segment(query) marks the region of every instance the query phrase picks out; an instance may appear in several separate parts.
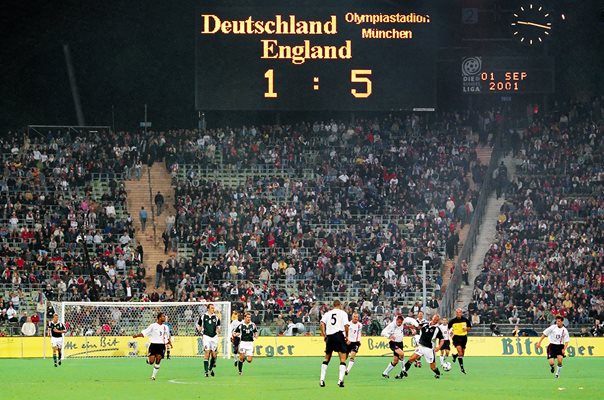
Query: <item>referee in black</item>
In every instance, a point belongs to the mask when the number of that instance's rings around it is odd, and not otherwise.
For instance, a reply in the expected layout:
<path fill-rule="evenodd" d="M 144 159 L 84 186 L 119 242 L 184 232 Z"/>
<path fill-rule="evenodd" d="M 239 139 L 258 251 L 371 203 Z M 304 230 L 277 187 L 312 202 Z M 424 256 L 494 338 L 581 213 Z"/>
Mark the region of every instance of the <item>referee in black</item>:
<path fill-rule="evenodd" d="M 449 321 L 448 327 L 452 332 L 452 341 L 453 345 L 457 350 L 457 354 L 454 354 L 452 358 L 454 363 L 459 360 L 460 369 L 462 373 L 466 374 L 463 361 L 465 350 L 467 343 L 467 336 L 472 326 L 470 320 L 463 316 L 463 312 L 461 308 L 456 308 L 456 317 Z"/>

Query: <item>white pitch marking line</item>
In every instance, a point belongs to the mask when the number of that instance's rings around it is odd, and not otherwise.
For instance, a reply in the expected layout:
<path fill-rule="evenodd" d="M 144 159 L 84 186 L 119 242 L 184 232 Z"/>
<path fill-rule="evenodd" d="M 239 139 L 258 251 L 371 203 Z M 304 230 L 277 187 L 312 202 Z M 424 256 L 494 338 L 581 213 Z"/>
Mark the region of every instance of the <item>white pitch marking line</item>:
<path fill-rule="evenodd" d="M 194 384 L 199 384 L 199 382 L 189 382 L 181 381 L 174 379 L 168 380 L 169 383 L 176 384 L 183 384 L 187 385 Z"/>

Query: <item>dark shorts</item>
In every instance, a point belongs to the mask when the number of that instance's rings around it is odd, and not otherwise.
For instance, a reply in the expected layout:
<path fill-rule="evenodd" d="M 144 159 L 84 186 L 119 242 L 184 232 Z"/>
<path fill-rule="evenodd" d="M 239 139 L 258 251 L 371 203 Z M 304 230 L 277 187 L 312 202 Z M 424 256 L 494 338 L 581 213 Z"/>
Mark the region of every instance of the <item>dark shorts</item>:
<path fill-rule="evenodd" d="M 547 358 L 549 359 L 556 358 L 559 356 L 563 356 L 563 353 L 564 345 L 554 344 L 549 344 L 547 348 Z"/>
<path fill-rule="evenodd" d="M 404 350 L 404 346 L 402 342 L 398 342 L 390 341 L 389 344 L 390 349 L 393 351 L 393 355 L 399 357 L 401 356 L 396 352 L 397 349 Z"/>
<path fill-rule="evenodd" d="M 461 336 L 457 336 L 457 335 L 453 337 L 453 343 L 454 347 L 458 347 L 458 346 L 464 349 L 466 348 L 467 340 L 467 336 L 465 335 Z"/>
<path fill-rule="evenodd" d="M 440 350 L 450 350 L 450 340 L 444 340 L 443 344 Z"/>
<path fill-rule="evenodd" d="M 238 354 L 239 345 L 241 341 L 241 339 L 239 336 L 235 336 L 233 337 L 232 338 L 232 345 L 233 353 Z"/>
<path fill-rule="evenodd" d="M 153 356 L 160 355 L 163 359 L 165 354 L 166 346 L 165 344 L 161 344 L 151 343 L 148 349 L 148 354 L 149 356 Z"/>
<path fill-rule="evenodd" d="M 346 341 L 343 332 L 339 332 L 332 335 L 328 335 L 326 338 L 326 345 L 325 354 L 332 354 L 334 351 L 340 353 L 347 353 L 347 348 Z"/>
<path fill-rule="evenodd" d="M 356 353 L 358 353 L 361 343 L 359 342 L 351 342 L 351 343 L 347 345 L 347 353 L 349 354 L 353 352 Z"/>

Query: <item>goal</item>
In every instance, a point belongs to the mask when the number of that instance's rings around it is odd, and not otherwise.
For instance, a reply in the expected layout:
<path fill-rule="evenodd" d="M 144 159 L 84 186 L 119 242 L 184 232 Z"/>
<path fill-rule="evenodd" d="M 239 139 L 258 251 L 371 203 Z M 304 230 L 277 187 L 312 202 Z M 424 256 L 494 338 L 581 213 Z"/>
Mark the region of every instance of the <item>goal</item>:
<path fill-rule="evenodd" d="M 195 357 L 203 355 L 203 344 L 202 337 L 196 330 L 196 324 L 200 316 L 206 313 L 208 303 L 204 302 L 187 303 L 177 302 L 162 303 L 116 302 L 50 302 L 66 329 L 63 350 L 63 357 L 129 357 L 146 356 L 149 343 L 147 338 L 132 339 L 132 335 L 137 334 L 156 321 L 158 312 L 163 312 L 167 318 L 167 324 L 170 328 L 173 346 L 171 350 L 171 356 L 180 357 Z M 223 358 L 230 358 L 230 339 L 227 331 L 231 321 L 231 302 L 213 302 L 217 314 L 221 320 L 221 329 L 218 352 Z"/>

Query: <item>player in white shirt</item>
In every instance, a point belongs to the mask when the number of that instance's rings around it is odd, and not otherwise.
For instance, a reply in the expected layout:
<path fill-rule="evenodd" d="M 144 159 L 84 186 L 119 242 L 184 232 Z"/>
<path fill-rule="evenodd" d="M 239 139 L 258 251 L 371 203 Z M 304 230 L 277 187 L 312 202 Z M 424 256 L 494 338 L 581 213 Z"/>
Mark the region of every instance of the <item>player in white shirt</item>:
<path fill-rule="evenodd" d="M 359 314 L 356 312 L 354 312 L 348 329 L 347 338 L 346 336 L 347 351 L 349 359 L 348 366 L 345 373 L 347 376 L 354 364 L 356 355 L 358 353 L 361 343 L 362 325 L 359 321 Z"/>
<path fill-rule="evenodd" d="M 164 324 L 166 317 L 164 313 L 159 312 L 157 316 L 157 322 L 150 325 L 140 333 L 133 335 L 133 338 L 144 337 L 148 337 L 150 340 L 150 345 L 148 351 L 148 358 L 147 362 L 154 367 L 151 379 L 155 380 L 159 369 L 161 360 L 164 356 L 166 348 L 166 345 L 172 346 L 169 328 Z"/>
<path fill-rule="evenodd" d="M 344 387 L 344 378 L 346 371 L 346 361 L 347 353 L 346 338 L 348 334 L 349 323 L 348 314 L 341 309 L 341 301 L 335 300 L 333 304 L 333 309 L 325 313 L 322 318 L 320 324 L 321 336 L 323 336 L 326 343 L 325 358 L 321 366 L 320 383 L 320 387 L 325 387 L 325 378 L 329 362 L 334 351 L 338 352 L 340 361 L 338 386 Z"/>
<path fill-rule="evenodd" d="M 547 357 L 550 367 L 550 372 L 554 374 L 554 358 L 557 358 L 557 368 L 555 372 L 555 377 L 558 379 L 561 371 L 563 358 L 565 357 L 566 349 L 570 340 L 568 329 L 563 325 L 564 318 L 558 315 L 556 318 L 556 323 L 545 329 L 539 341 L 536 345 L 536 348 L 539 349 L 544 338 L 547 337 L 549 341 L 549 344 L 547 348 Z"/>
<path fill-rule="evenodd" d="M 399 315 L 381 331 L 381 336 L 388 338 L 390 340 L 389 344 L 390 348 L 393 352 L 393 358 L 381 375 L 385 378 L 389 378 L 389 373 L 395 368 L 398 363 L 404 359 L 404 344 L 403 346 L 404 331 L 405 327 L 417 323 L 414 319 L 409 317 L 403 318 L 403 315 Z"/>
<path fill-rule="evenodd" d="M 228 330 L 232 345 L 232 349 L 234 356 L 235 360 L 234 365 L 236 367 L 238 366 L 238 362 L 239 350 L 240 339 L 239 335 L 234 335 L 236 329 L 241 323 L 241 317 L 237 311 L 232 312 L 232 318 L 234 318 L 229 326 Z"/>
<path fill-rule="evenodd" d="M 440 349 L 440 362 L 441 366 L 445 367 L 446 360 L 450 353 L 450 332 L 448 326 L 448 318 L 442 318 L 439 327 L 441 330 L 444 340 L 443 344 Z"/>

